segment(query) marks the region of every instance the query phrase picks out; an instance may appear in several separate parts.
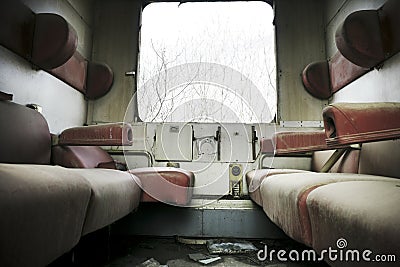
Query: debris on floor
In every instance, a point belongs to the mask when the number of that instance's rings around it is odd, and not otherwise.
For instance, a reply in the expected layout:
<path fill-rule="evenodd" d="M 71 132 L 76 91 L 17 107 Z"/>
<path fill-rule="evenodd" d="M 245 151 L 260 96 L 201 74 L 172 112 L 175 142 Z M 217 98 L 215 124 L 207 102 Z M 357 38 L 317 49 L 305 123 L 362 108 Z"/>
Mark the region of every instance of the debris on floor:
<path fill-rule="evenodd" d="M 188 238 L 187 238 L 178 236 L 176 237 L 176 241 L 182 244 L 189 245 L 205 245 L 207 241 L 207 239 Z"/>
<path fill-rule="evenodd" d="M 259 250 L 253 245 L 253 244 L 247 241 L 241 240 L 208 240 L 207 243 L 207 248 L 211 255 L 212 254 L 241 254 L 254 252 Z"/>
<path fill-rule="evenodd" d="M 199 262 L 205 265 L 215 262 L 222 259 L 222 258 L 216 255 L 206 255 L 202 253 L 195 253 L 193 254 L 189 254 L 188 256 L 190 259 L 194 261 Z"/>
<path fill-rule="evenodd" d="M 136 266 L 139 267 L 167 267 L 167 265 L 161 265 L 158 261 L 153 258 L 151 258 L 142 263 Z"/>
<path fill-rule="evenodd" d="M 178 240 L 176 237 L 172 238 L 141 236 L 119 236 L 113 240 L 114 244 L 111 248 L 111 260 L 103 265 L 96 264 L 78 265 L 82 266 L 117 267 L 132 267 L 136 266 L 143 267 L 206 267 L 210 266 L 217 267 L 254 267 L 258 266 L 279 267 L 329 267 L 325 262 L 282 262 L 277 259 L 262 261 L 258 259 L 257 252 L 260 250 L 250 251 L 248 254 L 244 248 L 254 248 L 250 246 L 243 247 L 243 244 L 251 244 L 260 249 L 264 248 L 266 244 L 268 248 L 277 251 L 282 249 L 287 251 L 292 250 L 301 251 L 309 248 L 290 240 L 272 240 L 268 239 L 250 240 L 220 238 L 210 239 L 183 238 Z M 223 241 L 226 243 L 232 243 L 231 246 L 235 243 L 241 243 L 240 249 L 241 253 L 229 254 L 217 253 L 210 253 L 205 240 L 209 240 L 209 245 Z M 222 258 L 208 264 L 205 264 L 195 260 L 197 254 L 202 254 L 206 256 L 211 255 Z"/>

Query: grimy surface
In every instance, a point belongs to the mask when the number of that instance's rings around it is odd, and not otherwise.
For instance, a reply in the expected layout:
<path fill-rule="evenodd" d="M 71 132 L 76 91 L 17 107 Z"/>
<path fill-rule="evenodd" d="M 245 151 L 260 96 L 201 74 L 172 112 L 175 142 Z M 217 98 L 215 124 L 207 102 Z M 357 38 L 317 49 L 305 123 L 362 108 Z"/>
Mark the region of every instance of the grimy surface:
<path fill-rule="evenodd" d="M 147 267 L 154 267 L 165 266 L 172 267 L 211 266 L 215 267 L 232 266 L 242 267 L 253 266 L 284 267 L 329 266 L 323 262 L 281 262 L 277 259 L 261 261 L 257 256 L 257 252 L 243 254 L 225 255 L 219 255 L 221 259 L 212 263 L 205 265 L 194 261 L 189 258 L 188 254 L 201 253 L 207 255 L 209 254 L 206 244 L 185 244 L 176 238 L 135 237 L 126 238 L 118 241 L 119 247 L 114 247 L 111 251 L 111 260 L 103 267 L 128 267 L 132 266 Z M 295 250 L 300 252 L 309 248 L 290 240 L 247 240 L 259 249 L 265 248 L 266 245 L 269 251 L 274 250 L 278 251 L 282 249 L 286 251 Z"/>

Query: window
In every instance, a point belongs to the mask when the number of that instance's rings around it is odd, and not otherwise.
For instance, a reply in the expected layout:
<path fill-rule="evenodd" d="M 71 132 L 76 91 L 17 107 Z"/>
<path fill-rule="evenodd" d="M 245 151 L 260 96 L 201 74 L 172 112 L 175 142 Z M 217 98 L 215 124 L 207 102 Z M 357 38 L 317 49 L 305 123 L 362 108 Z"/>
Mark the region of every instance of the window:
<path fill-rule="evenodd" d="M 271 122 L 276 112 L 276 71 L 274 41 L 273 12 L 271 6 L 264 2 L 212 2 L 207 3 L 152 3 L 144 9 L 142 17 L 141 46 L 139 65 L 137 98 L 139 115 L 142 120 L 148 122 L 207 122 L 260 123 Z"/>

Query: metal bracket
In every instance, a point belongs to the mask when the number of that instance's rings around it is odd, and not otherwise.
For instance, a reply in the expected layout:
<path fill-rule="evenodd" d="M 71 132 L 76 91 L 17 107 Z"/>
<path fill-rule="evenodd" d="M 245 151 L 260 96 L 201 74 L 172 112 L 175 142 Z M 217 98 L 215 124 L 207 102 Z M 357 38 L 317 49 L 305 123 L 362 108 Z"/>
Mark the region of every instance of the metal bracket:
<path fill-rule="evenodd" d="M 361 149 L 361 145 L 357 144 L 356 144 L 349 146 L 349 147 L 337 149 L 325 163 L 321 169 L 321 171 L 319 172 L 327 173 L 335 164 L 341 157 L 343 155 L 346 153 L 350 152 L 352 150 L 359 150 Z"/>
<path fill-rule="evenodd" d="M 300 127 L 309 128 L 319 128 L 324 127 L 323 121 L 280 121 L 280 126 L 283 127 L 296 128 Z"/>

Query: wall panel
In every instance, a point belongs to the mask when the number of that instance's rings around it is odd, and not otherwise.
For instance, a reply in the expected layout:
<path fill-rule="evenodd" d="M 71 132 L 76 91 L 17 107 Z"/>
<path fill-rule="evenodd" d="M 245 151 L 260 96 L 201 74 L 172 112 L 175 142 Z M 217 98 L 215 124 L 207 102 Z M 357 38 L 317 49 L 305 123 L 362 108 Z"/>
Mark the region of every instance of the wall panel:
<path fill-rule="evenodd" d="M 305 66 L 312 62 L 326 59 L 324 36 L 324 1 L 312 0 L 299 1 L 281 0 L 275 2 L 277 58 L 278 106 L 278 121 L 318 121 L 322 120 L 322 110 L 326 103 L 311 96 L 305 89 L 302 83 L 300 75 Z"/>

